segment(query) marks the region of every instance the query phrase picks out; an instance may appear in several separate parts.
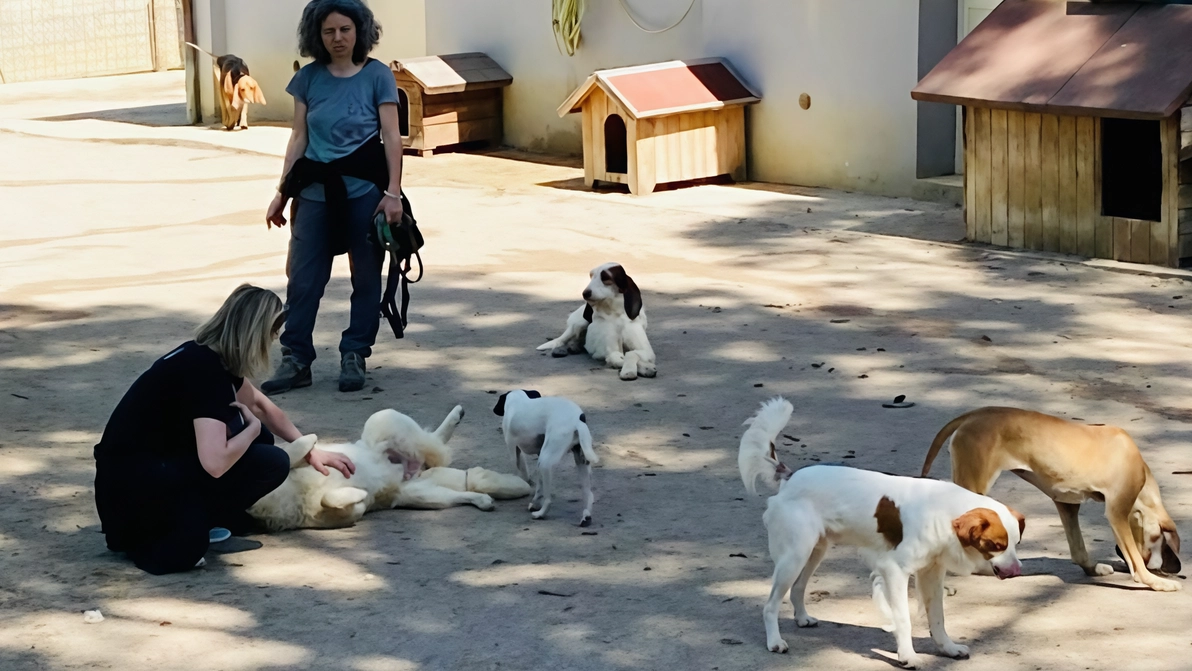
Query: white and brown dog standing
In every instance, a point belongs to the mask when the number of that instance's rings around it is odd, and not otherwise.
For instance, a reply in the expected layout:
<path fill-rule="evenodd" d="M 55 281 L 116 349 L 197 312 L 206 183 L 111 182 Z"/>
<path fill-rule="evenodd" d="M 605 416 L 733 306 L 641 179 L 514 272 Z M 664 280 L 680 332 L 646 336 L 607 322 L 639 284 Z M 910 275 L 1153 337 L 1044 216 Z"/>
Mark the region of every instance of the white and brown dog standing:
<path fill-rule="evenodd" d="M 561 357 L 586 350 L 590 356 L 620 370 L 620 379 L 633 380 L 639 377 L 656 377 L 655 355 L 646 334 L 647 318 L 640 291 L 636 284 L 619 263 L 606 263 L 590 270 L 590 282 L 581 294 L 586 304 L 575 310 L 568 318 L 565 330 L 561 336 L 536 347 L 540 351 L 551 350 L 552 356 Z"/>
<path fill-rule="evenodd" d="M 819 622 L 808 614 L 803 600 L 807 585 L 830 545 L 855 546 L 872 570 L 874 603 L 892 620 L 899 662 L 910 669 L 919 666 L 922 661 L 913 648 L 908 593 L 909 576 L 914 575 L 919 598 L 927 613 L 931 636 L 942 654 L 954 658 L 968 657 L 969 649 L 952 641 L 945 630 L 943 604 L 945 572 L 968 574 L 987 564 L 1000 579 L 1021 575 L 1021 566 L 1015 552 L 1025 525 L 1023 517 L 997 501 L 946 482 L 895 476 L 841 466 L 814 465 L 791 473 L 774 455 L 774 439 L 790 419 L 792 405 L 779 397 L 764 403 L 740 441 L 739 470 L 747 491 L 754 494 L 759 480 L 780 491 L 769 499 L 763 519 L 769 535 L 769 550 L 775 565 L 772 588 L 763 612 L 768 648 L 775 653 L 789 650 L 778 629 L 778 611 L 788 591 L 795 610 L 795 623 L 800 627 L 813 627 Z"/>
<path fill-rule="evenodd" d="M 590 526 L 594 499 L 591 484 L 592 465 L 598 462 L 584 412 L 578 405 L 568 399 L 557 397 L 543 397 L 535 390 L 514 390 L 501 395 L 494 409 L 495 414 L 502 417 L 502 431 L 516 468 L 523 478 L 534 481 L 535 486 L 534 495 L 529 505 L 533 519 L 543 519 L 552 503 L 552 471 L 567 453 L 571 451 L 580 476 L 583 498 L 583 511 L 579 526 Z M 537 455 L 537 478 L 530 478 L 526 455 Z"/>
<path fill-rule="evenodd" d="M 1090 576 L 1113 574 L 1113 568 L 1090 560 L 1079 526 L 1078 515 L 1081 502 L 1091 499 L 1105 502 L 1105 512 L 1120 551 L 1135 581 L 1159 591 L 1180 590 L 1180 583 L 1153 575 L 1152 569 L 1174 575 L 1182 568 L 1178 556 L 1180 541 L 1174 522 L 1162 504 L 1158 485 L 1135 443 L 1122 428 L 1104 425 L 1088 425 L 1028 410 L 1002 407 L 985 407 L 965 414 L 949 422 L 936 436 L 925 459 L 922 475 L 926 477 L 938 452 L 951 437 L 952 482 L 976 493 L 987 494 L 1002 471 L 1009 470 L 1041 490 L 1055 502 L 1068 542 L 1072 560 Z"/>
<path fill-rule="evenodd" d="M 272 531 L 300 528 L 337 528 L 354 525 L 368 511 L 395 508 L 435 509 L 471 504 L 483 510 L 494 509 L 493 498 L 508 499 L 524 497 L 531 493 L 530 485 L 520 478 L 476 467 L 465 471 L 447 467 L 451 462 L 451 450 L 446 444 L 464 415 L 463 408 L 457 405 L 434 432 L 427 431 L 407 416 L 394 410 L 382 410 L 372 415 L 365 424 L 361 439 L 355 443 L 320 445 L 320 449 L 346 454 L 357 467 L 350 480 L 334 469 L 325 477 L 304 461 L 304 457 L 315 445 L 318 437 L 309 433 L 284 448 L 291 458 L 291 470 L 283 484 L 253 505 L 247 512 Z"/>

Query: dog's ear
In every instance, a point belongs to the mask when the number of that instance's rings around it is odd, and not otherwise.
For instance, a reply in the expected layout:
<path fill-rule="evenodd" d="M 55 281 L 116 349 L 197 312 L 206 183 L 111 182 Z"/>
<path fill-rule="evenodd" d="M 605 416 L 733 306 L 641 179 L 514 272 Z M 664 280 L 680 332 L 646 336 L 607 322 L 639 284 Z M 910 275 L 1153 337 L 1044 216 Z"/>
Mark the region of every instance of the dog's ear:
<path fill-rule="evenodd" d="M 589 323 L 591 323 L 593 319 L 593 307 L 589 304 L 585 304 L 583 315 L 584 319 Z"/>
<path fill-rule="evenodd" d="M 243 100 L 250 103 L 265 105 L 266 102 L 258 83 L 251 77 L 246 75 L 241 78 L 239 86 L 241 87 Z"/>
<path fill-rule="evenodd" d="M 1025 517 L 1020 513 L 1014 509 L 1008 506 L 1006 506 L 1011 515 L 1017 520 L 1020 534 L 1020 541 L 1024 533 L 1026 524 Z"/>
<path fill-rule="evenodd" d="M 541 394 L 535 390 L 523 390 L 527 397 L 531 399 L 536 399 L 541 398 Z"/>
<path fill-rule="evenodd" d="M 643 305 L 640 291 L 633 279 L 627 274 L 621 265 L 609 267 L 608 271 L 619 290 L 624 296 L 625 314 L 632 320 L 637 318 Z"/>
<path fill-rule="evenodd" d="M 1166 573 L 1171 574 L 1177 574 L 1182 568 L 1178 555 L 1180 548 L 1180 538 L 1173 524 L 1170 529 L 1163 527 L 1162 534 L 1163 541 L 1162 550 L 1162 555 L 1163 561 L 1161 569 Z"/>
<path fill-rule="evenodd" d="M 500 416 L 504 416 L 505 412 L 505 405 L 507 396 L 509 392 L 500 395 L 496 404 L 493 410 L 494 414 Z"/>

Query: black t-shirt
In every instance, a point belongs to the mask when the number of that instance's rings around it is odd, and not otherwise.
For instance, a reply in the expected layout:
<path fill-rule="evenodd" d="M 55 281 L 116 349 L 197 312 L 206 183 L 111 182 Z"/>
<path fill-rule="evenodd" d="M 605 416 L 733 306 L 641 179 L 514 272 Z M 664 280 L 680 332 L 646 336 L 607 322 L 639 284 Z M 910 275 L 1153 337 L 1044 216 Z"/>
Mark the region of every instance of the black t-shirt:
<path fill-rule="evenodd" d="M 196 457 L 197 451 L 193 420 L 202 417 L 215 419 L 228 425 L 231 432 L 239 431 L 243 422 L 238 410 L 230 405 L 244 378 L 234 376 L 225 369 L 219 355 L 207 347 L 188 341 L 158 360 L 134 382 L 114 410 L 105 428 L 101 441 L 95 448 L 96 459 L 149 455 L 166 458 Z"/>

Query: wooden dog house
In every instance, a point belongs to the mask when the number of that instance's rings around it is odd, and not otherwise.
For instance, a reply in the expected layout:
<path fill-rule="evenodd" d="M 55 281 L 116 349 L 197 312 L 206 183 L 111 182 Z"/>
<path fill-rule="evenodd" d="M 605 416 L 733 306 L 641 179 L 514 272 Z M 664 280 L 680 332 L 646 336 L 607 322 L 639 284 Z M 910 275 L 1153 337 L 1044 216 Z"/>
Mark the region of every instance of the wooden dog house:
<path fill-rule="evenodd" d="M 557 109 L 560 116 L 582 111 L 582 122 L 585 183 L 590 188 L 596 180 L 627 184 L 632 194 L 650 193 L 658 183 L 683 181 L 726 175 L 742 181 L 746 176 L 744 105 L 761 100 L 723 59 L 689 60 L 596 71 Z"/>
<path fill-rule="evenodd" d="M 964 106 L 965 219 L 968 239 L 991 244 L 1177 267 L 1192 262 L 1192 162 L 1180 162 L 1192 156 L 1192 118 L 1180 111 L 1192 93 L 1192 6 L 1112 2 L 1070 2 L 1051 0 L 1006 0 L 926 76 L 911 93 L 916 100 Z"/>
<path fill-rule="evenodd" d="M 512 77 L 483 53 L 464 53 L 394 60 L 391 65 L 399 92 L 403 145 L 427 157 L 438 147 L 481 141 L 498 144 L 502 136 L 502 89 L 512 83 Z"/>

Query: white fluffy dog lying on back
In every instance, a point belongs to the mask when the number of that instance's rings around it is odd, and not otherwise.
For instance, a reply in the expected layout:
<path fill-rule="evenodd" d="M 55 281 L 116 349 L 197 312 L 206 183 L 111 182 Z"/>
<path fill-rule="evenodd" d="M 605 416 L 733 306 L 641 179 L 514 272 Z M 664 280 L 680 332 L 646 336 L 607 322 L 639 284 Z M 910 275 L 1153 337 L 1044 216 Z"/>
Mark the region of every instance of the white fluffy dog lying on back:
<path fill-rule="evenodd" d="M 291 471 L 281 486 L 257 502 L 248 512 L 272 531 L 300 528 L 334 528 L 351 526 L 368 511 L 396 508 L 437 509 L 466 504 L 485 510 L 494 509 L 493 499 L 512 499 L 532 494 L 533 488 L 520 478 L 477 467 L 466 471 L 447 467 L 451 461 L 451 450 L 446 444 L 464 415 L 463 408 L 457 405 L 434 432 L 423 429 L 411 418 L 392 409 L 378 411 L 366 421 L 360 440 L 349 444 L 320 445 L 320 449 L 345 453 L 357 467 L 350 480 L 335 470 L 325 477 L 306 463 L 303 458 L 315 445 L 317 437 L 310 433 L 285 448 L 291 459 Z"/>

